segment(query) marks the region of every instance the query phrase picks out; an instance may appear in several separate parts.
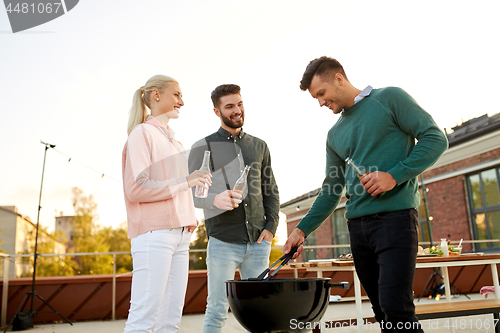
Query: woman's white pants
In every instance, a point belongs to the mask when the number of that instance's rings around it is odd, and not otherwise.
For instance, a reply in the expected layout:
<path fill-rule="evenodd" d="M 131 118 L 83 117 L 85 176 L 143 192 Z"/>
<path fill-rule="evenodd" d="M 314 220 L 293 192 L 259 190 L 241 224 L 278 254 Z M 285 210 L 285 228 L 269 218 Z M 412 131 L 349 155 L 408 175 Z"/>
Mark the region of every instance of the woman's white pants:
<path fill-rule="evenodd" d="M 131 250 L 133 261 L 133 273 L 131 295 L 131 304 L 125 328 L 124 333 L 163 333 L 178 332 L 181 319 L 187 285 L 189 265 L 189 245 L 191 234 L 186 228 L 182 228 L 157 230 L 140 235 L 131 240 Z"/>

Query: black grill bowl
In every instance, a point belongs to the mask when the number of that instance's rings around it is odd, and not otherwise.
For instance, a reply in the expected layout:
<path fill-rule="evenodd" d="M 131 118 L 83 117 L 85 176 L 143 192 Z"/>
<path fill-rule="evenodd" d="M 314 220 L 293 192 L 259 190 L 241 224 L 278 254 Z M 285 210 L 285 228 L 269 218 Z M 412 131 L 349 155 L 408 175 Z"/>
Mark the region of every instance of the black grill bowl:
<path fill-rule="evenodd" d="M 232 280 L 226 281 L 226 291 L 231 310 L 237 320 L 243 327 L 251 332 L 259 333 L 296 332 L 308 332 L 315 322 L 319 322 L 326 310 L 329 303 L 331 285 L 328 278 L 301 278 L 297 279 L 272 279 L 268 281 L 258 280 Z"/>

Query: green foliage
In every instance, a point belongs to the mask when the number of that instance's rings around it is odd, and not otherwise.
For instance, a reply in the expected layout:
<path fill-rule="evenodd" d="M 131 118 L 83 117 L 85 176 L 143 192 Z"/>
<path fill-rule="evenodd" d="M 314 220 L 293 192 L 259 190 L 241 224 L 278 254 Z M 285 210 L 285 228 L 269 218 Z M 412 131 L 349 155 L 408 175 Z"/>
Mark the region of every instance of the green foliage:
<path fill-rule="evenodd" d="M 130 240 L 128 238 L 127 227 L 126 222 L 123 222 L 118 229 L 114 229 L 110 227 L 103 228 L 98 231 L 99 236 L 105 243 L 109 245 L 109 252 L 130 252 L 131 248 Z M 132 258 L 130 254 L 116 254 L 116 270 L 117 274 L 121 274 L 131 272 L 133 268 L 132 265 Z"/>
<path fill-rule="evenodd" d="M 96 212 L 97 206 L 93 199 L 92 195 L 85 197 L 82 190 L 76 187 L 72 188 L 73 198 L 72 202 L 75 214 L 72 224 L 74 235 L 72 248 L 68 252 L 80 253 L 97 252 L 109 252 L 110 247 L 102 233 L 100 233 L 96 221 L 98 217 Z M 101 255 L 91 256 L 88 255 L 75 257 L 74 261 L 77 265 L 77 269 L 76 274 L 86 275 L 89 274 L 112 274 L 112 256 L 105 256 Z"/>
<path fill-rule="evenodd" d="M 73 275 L 73 263 L 70 256 L 61 256 L 57 257 L 53 256 L 48 257 L 38 256 L 37 259 L 37 276 L 62 276 Z M 40 225 L 39 228 L 39 235 L 37 249 L 37 254 L 43 254 L 56 253 L 56 239 L 62 239 L 64 242 L 64 237 L 61 232 L 49 233 L 46 228 Z M 21 276 L 26 277 L 31 277 L 33 273 L 34 261 L 34 256 L 22 257 L 20 262 L 29 269 L 24 270 Z M 27 238 L 30 249 L 22 254 L 33 254 L 35 251 L 35 246 L 36 230 L 32 229 L 27 233 Z"/>
<path fill-rule="evenodd" d="M 203 218 L 195 232 L 195 239 L 190 243 L 190 247 L 192 250 L 197 249 L 207 249 L 208 239 L 205 226 L 204 220 Z M 206 262 L 206 251 L 200 252 L 193 252 L 191 251 L 189 255 L 189 270 L 200 270 L 207 269 Z"/>
<path fill-rule="evenodd" d="M 282 249 L 272 249 L 270 255 L 270 260 L 269 258 L 270 264 L 272 264 L 280 258 L 283 254 L 283 253 Z M 271 247 L 279 247 L 278 240 L 279 242 L 279 238 L 277 236 L 273 238 Z"/>
<path fill-rule="evenodd" d="M 66 253 L 88 253 L 111 252 L 130 252 L 130 242 L 127 235 L 127 231 L 125 221 L 117 230 L 109 227 L 100 228 L 96 222 L 97 218 L 97 205 L 94 201 L 92 195 L 85 197 L 82 190 L 76 188 L 72 188 L 73 196 L 72 204 L 74 208 L 75 216 L 71 222 L 74 235 Z M 113 274 L 113 255 L 87 255 L 81 256 L 37 257 L 37 276 L 53 276 L 99 274 Z M 62 232 L 49 233 L 44 227 L 39 230 L 47 235 L 41 239 L 39 231 L 38 254 L 55 253 L 55 239 L 66 242 Z M 124 273 L 132 271 L 132 259 L 130 254 L 116 255 L 116 267 L 117 273 Z M 22 263 L 29 265 L 30 269 L 22 276 L 32 276 L 33 257 L 22 258 Z M 31 246 L 29 254 L 34 253 L 35 229 L 28 234 L 28 242 Z"/>

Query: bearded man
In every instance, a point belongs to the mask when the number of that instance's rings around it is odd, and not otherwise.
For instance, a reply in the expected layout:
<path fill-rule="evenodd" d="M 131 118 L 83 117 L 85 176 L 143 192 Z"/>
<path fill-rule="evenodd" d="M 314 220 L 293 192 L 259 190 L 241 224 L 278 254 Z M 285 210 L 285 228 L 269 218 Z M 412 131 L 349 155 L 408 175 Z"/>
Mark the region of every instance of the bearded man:
<path fill-rule="evenodd" d="M 227 318 L 228 306 L 225 285 L 225 281 L 234 279 L 235 272 L 238 268 L 242 279 L 255 278 L 268 267 L 272 240 L 278 227 L 279 196 L 271 165 L 270 153 L 267 144 L 262 140 L 243 132 L 242 128 L 245 114 L 239 86 L 232 84 L 217 86 L 211 95 L 215 114 L 220 118 L 221 124 L 219 130 L 194 144 L 189 155 L 189 170 L 198 170 L 201 166 L 205 150 L 211 151 L 210 169 L 212 176 L 212 184 L 205 199 L 194 197 L 195 207 L 203 209 L 208 240 L 207 254 L 208 296 L 203 328 L 203 333 L 221 332 Z M 247 185 L 244 191 L 232 191 L 234 185 L 247 165 L 251 167 L 247 177 Z"/>

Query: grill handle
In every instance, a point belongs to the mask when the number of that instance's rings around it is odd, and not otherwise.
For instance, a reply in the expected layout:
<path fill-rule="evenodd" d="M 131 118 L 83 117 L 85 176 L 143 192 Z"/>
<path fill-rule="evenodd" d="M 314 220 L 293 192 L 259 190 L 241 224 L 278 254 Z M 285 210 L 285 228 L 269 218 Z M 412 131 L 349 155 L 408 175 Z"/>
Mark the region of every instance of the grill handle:
<path fill-rule="evenodd" d="M 330 286 L 328 287 L 334 288 L 349 289 L 350 287 L 350 286 L 349 282 L 341 282 L 337 283 L 328 283 L 326 284 Z"/>

